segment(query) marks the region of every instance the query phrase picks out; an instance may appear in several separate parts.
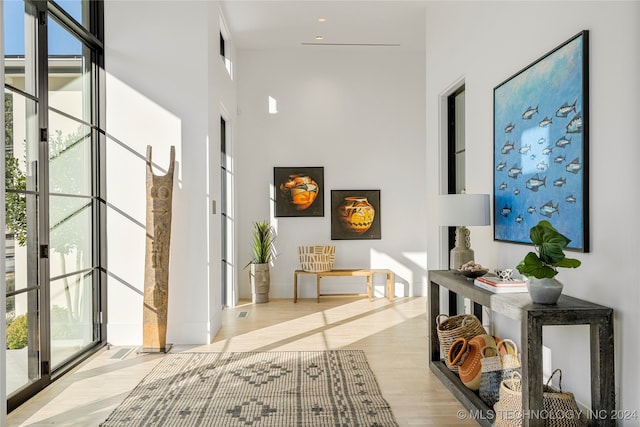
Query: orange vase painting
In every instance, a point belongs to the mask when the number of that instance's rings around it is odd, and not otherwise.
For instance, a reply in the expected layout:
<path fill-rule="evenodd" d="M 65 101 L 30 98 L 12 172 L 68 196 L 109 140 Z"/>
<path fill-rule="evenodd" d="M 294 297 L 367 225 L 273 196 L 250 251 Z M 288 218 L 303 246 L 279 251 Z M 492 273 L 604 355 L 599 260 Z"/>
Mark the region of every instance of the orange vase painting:
<path fill-rule="evenodd" d="M 309 216 L 324 216 L 323 177 L 323 167 L 304 167 L 298 168 L 274 167 L 274 184 L 276 195 L 275 199 L 276 205 L 276 217 Z"/>
<path fill-rule="evenodd" d="M 331 225 L 332 231 L 331 236 L 332 240 L 353 239 L 381 239 L 380 224 L 380 190 L 332 190 L 332 214 Z"/>

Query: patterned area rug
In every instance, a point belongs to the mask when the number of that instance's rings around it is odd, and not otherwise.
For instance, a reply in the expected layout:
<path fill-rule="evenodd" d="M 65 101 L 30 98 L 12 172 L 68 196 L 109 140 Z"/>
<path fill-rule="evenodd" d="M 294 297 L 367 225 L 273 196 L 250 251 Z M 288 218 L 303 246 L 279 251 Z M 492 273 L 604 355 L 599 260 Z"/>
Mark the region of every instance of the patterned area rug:
<path fill-rule="evenodd" d="M 182 353 L 168 354 L 113 412 L 101 426 L 105 427 L 118 426 L 180 426 L 275 426 L 279 427 L 296 426 L 397 426 L 389 405 L 381 395 L 378 385 L 362 351 L 341 350 L 337 351 L 297 352 Z"/>

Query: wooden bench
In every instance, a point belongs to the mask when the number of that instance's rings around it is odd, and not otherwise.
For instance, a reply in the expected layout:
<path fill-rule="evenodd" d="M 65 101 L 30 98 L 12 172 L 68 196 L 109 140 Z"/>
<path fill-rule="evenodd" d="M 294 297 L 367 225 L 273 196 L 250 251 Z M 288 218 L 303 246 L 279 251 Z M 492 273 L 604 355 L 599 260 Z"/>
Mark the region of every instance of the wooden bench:
<path fill-rule="evenodd" d="M 315 274 L 317 287 L 317 302 L 320 302 L 320 296 L 334 296 L 357 295 L 367 295 L 370 301 L 373 299 L 373 274 L 384 274 L 386 277 L 386 296 L 390 301 L 394 301 L 395 283 L 395 275 L 392 270 L 384 269 L 337 269 L 323 272 L 310 272 L 302 270 L 295 270 L 294 275 L 294 303 L 297 303 L 298 285 L 298 275 L 303 274 Z M 322 294 L 320 288 L 321 277 L 330 277 L 332 276 L 366 277 L 367 283 L 367 294 L 341 293 Z"/>

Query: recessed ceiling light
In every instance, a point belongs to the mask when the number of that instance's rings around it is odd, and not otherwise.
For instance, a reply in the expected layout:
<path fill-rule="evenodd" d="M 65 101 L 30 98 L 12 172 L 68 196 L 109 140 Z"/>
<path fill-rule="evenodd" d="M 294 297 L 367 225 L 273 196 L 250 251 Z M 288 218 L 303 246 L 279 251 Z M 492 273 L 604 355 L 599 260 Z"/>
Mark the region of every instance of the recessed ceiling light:
<path fill-rule="evenodd" d="M 316 35 L 315 38 L 317 40 L 323 40 L 324 38 L 324 36 L 320 35 Z"/>
<path fill-rule="evenodd" d="M 326 22 L 326 18 L 320 17 L 319 19 L 318 17 L 318 22 Z"/>

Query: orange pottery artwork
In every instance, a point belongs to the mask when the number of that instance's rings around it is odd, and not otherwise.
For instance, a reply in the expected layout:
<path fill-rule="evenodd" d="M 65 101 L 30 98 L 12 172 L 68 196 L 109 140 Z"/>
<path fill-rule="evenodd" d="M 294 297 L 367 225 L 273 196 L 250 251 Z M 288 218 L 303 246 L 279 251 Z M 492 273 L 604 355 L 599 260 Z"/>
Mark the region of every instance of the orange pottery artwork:
<path fill-rule="evenodd" d="M 280 185 L 280 191 L 285 195 L 296 210 L 305 210 L 311 206 L 315 200 L 318 194 L 319 188 L 318 184 L 310 177 L 306 175 L 291 174 L 285 182 Z"/>
<path fill-rule="evenodd" d="M 338 208 L 338 219 L 343 228 L 347 231 L 358 234 L 362 234 L 369 230 L 374 221 L 375 215 L 375 210 L 365 197 L 345 197 L 342 204 Z"/>
<path fill-rule="evenodd" d="M 275 217 L 311 217 L 324 216 L 324 167 L 274 167 L 274 187 Z"/>
<path fill-rule="evenodd" d="M 348 240 L 381 239 L 381 213 L 380 190 L 331 190 L 331 240 Z"/>

